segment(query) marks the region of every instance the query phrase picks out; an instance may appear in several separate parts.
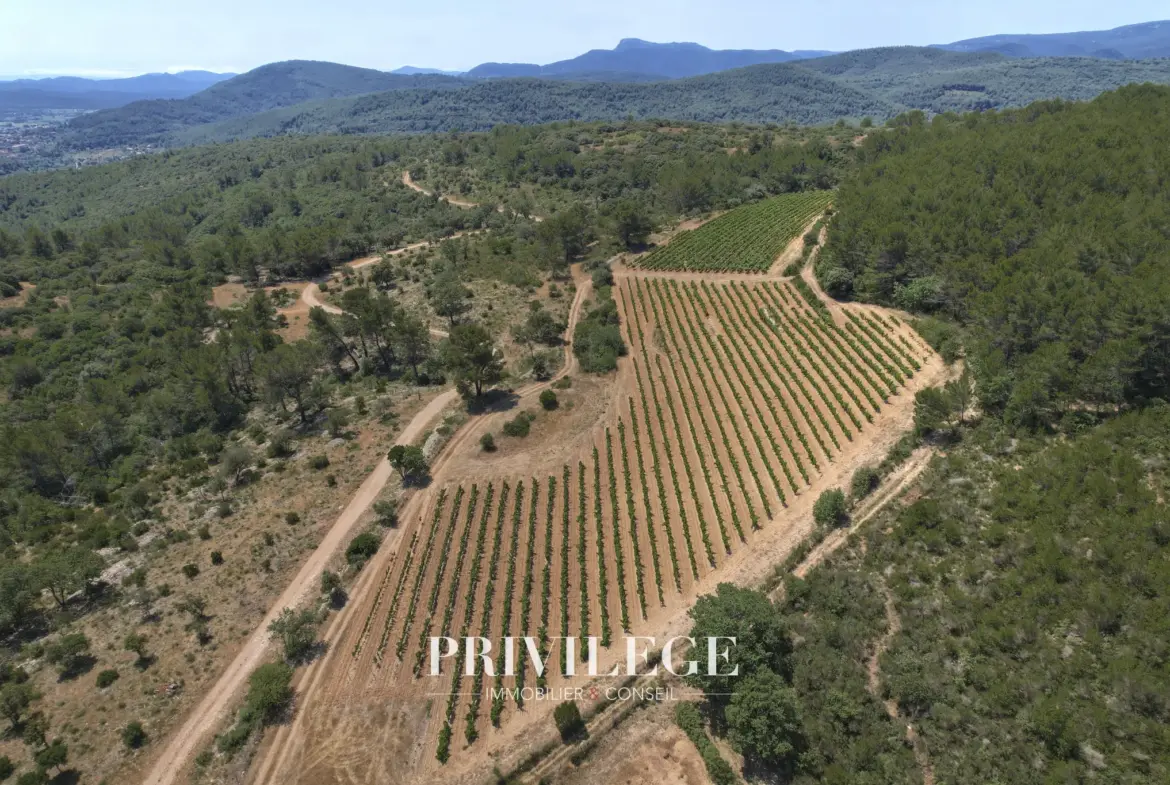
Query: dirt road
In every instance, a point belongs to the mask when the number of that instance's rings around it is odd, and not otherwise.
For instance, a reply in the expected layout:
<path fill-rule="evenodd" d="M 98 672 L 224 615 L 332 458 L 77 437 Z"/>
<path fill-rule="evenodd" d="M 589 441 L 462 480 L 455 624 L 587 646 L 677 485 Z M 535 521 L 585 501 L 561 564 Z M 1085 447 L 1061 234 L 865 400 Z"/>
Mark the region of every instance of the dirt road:
<path fill-rule="evenodd" d="M 289 757 L 300 751 L 298 742 L 303 740 L 304 724 L 313 713 L 312 706 L 329 702 L 328 694 L 338 670 L 351 667 L 349 659 L 339 656 L 342 648 L 337 645 L 348 624 L 377 586 L 373 577 L 381 573 L 382 562 L 393 557 L 396 549 L 384 548 L 367 567 L 363 576 L 353 588 L 346 609 L 335 616 L 322 638 L 332 644 L 325 657 L 313 663 L 303 674 L 297 686 L 299 705 L 306 709 L 299 711 L 291 724 L 278 728 L 256 758 L 249 781 L 257 783 L 280 782 L 280 772 L 288 765 Z M 566 332 L 565 361 L 562 370 L 548 381 L 531 384 L 515 391 L 521 401 L 530 401 L 559 379 L 577 370 L 576 359 L 569 342 L 592 289 L 591 280 L 578 263 L 571 267 L 577 290 L 570 311 Z M 453 457 L 466 445 L 473 443 L 483 431 L 508 415 L 505 411 L 474 418 L 457 431 L 432 463 L 431 472 L 434 487 L 440 486 Z M 400 517 L 404 520 L 412 519 L 419 511 L 413 507 L 404 509 Z M 424 498 L 421 494 L 412 499 L 412 506 Z"/>
<path fill-rule="evenodd" d="M 921 447 L 913 452 L 910 458 L 895 470 L 883 483 L 861 506 L 854 515 L 851 525 L 846 528 L 834 530 L 812 550 L 806 558 L 792 573 L 802 579 L 814 568 L 846 542 L 848 538 L 905 491 L 921 476 L 936 453 L 933 448 Z"/>
<path fill-rule="evenodd" d="M 480 206 L 476 203 L 467 201 L 444 195 L 440 199 L 454 206 L 466 209 L 471 209 Z M 404 171 L 402 177 L 402 183 L 413 190 L 431 196 L 433 192 L 421 187 L 412 180 L 409 171 Z"/>
<path fill-rule="evenodd" d="M 297 606 L 308 596 L 319 588 L 320 575 L 336 552 L 348 541 L 362 515 L 373 503 L 391 476 L 392 468 L 385 457 L 363 483 L 336 521 L 236 657 L 170 741 L 144 781 L 145 785 L 169 785 L 176 782 L 194 757 L 223 725 L 234 708 L 251 672 L 267 659 L 270 642 L 267 627 L 284 608 Z M 409 444 L 416 440 L 439 414 L 456 399 L 457 393 L 451 389 L 438 395 L 409 422 L 394 444 Z"/>
<path fill-rule="evenodd" d="M 440 196 L 440 199 L 454 206 L 466 209 L 471 209 L 481 206 L 480 204 L 448 196 Z M 433 192 L 424 188 L 413 181 L 410 175 L 409 171 L 404 171 L 402 177 L 402 183 L 409 188 L 423 194 L 432 195 Z M 541 222 L 545 219 L 541 216 L 532 215 L 527 217 L 536 222 Z M 496 207 L 497 212 L 504 213 L 506 208 L 501 204 Z"/>
<path fill-rule="evenodd" d="M 335 315 L 340 315 L 344 313 L 343 309 L 334 306 L 320 299 L 320 289 L 317 283 L 311 282 L 302 290 L 301 297 L 302 302 L 309 308 L 316 307 L 320 307 L 330 314 Z M 429 328 L 429 333 L 433 336 L 439 338 L 446 338 L 450 334 L 446 331 L 434 328 Z"/>
<path fill-rule="evenodd" d="M 312 554 L 221 677 L 174 735 L 144 781 L 145 785 L 169 785 L 176 782 L 195 756 L 223 726 L 234 708 L 251 672 L 267 658 L 269 647 L 268 626 L 284 608 L 298 606 L 319 584 L 319 577 L 334 555 L 350 537 L 363 513 L 372 505 L 389 479 L 393 470 L 384 458 L 361 486 L 318 547 Z M 396 440 L 396 445 L 413 443 L 434 419 L 458 397 L 453 389 L 438 395 L 413 418 Z M 570 337 L 590 289 L 588 278 L 577 270 L 579 278 L 577 295 L 572 306 L 567 333 Z M 340 309 L 322 302 L 318 297 L 320 290 L 316 284 L 308 284 L 301 297 L 311 307 L 322 307 L 331 313 L 343 313 Z M 518 392 L 523 396 L 532 395 L 547 387 L 551 382 L 530 386 Z M 573 369 L 572 347 L 566 346 L 565 368 L 557 378 Z"/>

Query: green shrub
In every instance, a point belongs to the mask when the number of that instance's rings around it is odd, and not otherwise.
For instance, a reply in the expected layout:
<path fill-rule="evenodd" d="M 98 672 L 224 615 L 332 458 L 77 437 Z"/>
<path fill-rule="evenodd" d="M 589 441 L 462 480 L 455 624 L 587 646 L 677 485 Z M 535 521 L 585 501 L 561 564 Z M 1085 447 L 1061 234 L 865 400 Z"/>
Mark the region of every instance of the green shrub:
<path fill-rule="evenodd" d="M 117 670 L 113 669 L 107 669 L 99 672 L 96 678 L 96 685 L 100 690 L 108 687 L 118 680 L 119 674 Z"/>
<path fill-rule="evenodd" d="M 506 422 L 502 429 L 503 434 L 510 437 L 520 438 L 525 437 L 530 433 L 531 423 L 534 418 L 530 413 L 525 412 L 521 412 L 512 419 Z"/>
<path fill-rule="evenodd" d="M 267 456 L 274 459 L 287 457 L 294 452 L 294 434 L 287 429 L 282 429 L 272 436 L 266 451 Z"/>
<path fill-rule="evenodd" d="M 289 525 L 295 525 L 299 523 L 301 519 L 298 513 L 294 511 L 290 511 L 285 513 L 285 522 Z"/>
<path fill-rule="evenodd" d="M 217 745 L 221 753 L 229 755 L 243 747 L 253 731 L 253 727 L 251 723 L 246 723 L 238 720 L 230 729 L 217 738 Z"/>
<path fill-rule="evenodd" d="M 705 732 L 702 716 L 695 704 L 688 702 L 681 702 L 676 706 L 675 719 L 678 725 L 696 746 L 704 762 L 713 785 L 735 785 L 739 780 L 730 764 L 723 758 L 718 749 Z"/>
<path fill-rule="evenodd" d="M 284 663 L 269 663 L 259 667 L 249 678 L 249 688 L 245 701 L 243 712 L 251 718 L 265 724 L 269 723 L 279 718 L 289 704 L 293 696 L 291 685 L 294 668 Z"/>
<path fill-rule="evenodd" d="M 858 469 L 854 474 L 851 481 L 850 488 L 853 499 L 858 500 L 863 498 L 870 494 L 877 486 L 880 481 L 880 476 L 875 468 L 865 466 Z"/>
<path fill-rule="evenodd" d="M 192 563 L 187 563 L 181 569 L 182 573 L 189 579 L 193 579 L 198 576 L 200 572 L 198 567 Z"/>
<path fill-rule="evenodd" d="M 542 407 L 547 410 L 553 410 L 557 408 L 559 404 L 558 398 L 555 392 L 550 389 L 546 389 L 540 393 L 539 400 Z"/>
<path fill-rule="evenodd" d="M 933 317 L 924 317 L 913 322 L 912 326 L 928 344 L 940 354 L 947 363 L 952 363 L 962 355 L 962 332 L 959 326 L 952 322 Z"/>
<path fill-rule="evenodd" d="M 307 609 L 296 611 L 290 608 L 285 608 L 277 619 L 269 625 L 268 630 L 272 636 L 281 640 L 286 661 L 293 663 L 304 660 L 311 652 L 317 639 L 316 631 L 317 621 L 314 611 Z"/>
<path fill-rule="evenodd" d="M 607 287 L 598 291 L 599 304 L 590 311 L 585 318 L 579 321 L 575 329 L 572 342 L 574 354 L 578 357 L 582 370 L 591 373 L 604 373 L 616 369 L 617 359 L 627 354 L 627 348 L 621 335 L 619 318 L 616 305 Z"/>
<path fill-rule="evenodd" d="M 131 721 L 122 729 L 121 736 L 123 742 L 126 747 L 130 749 L 137 749 L 143 746 L 148 739 L 148 737 L 140 721 Z"/>
<path fill-rule="evenodd" d="M 349 564 L 360 569 L 366 562 L 376 554 L 380 545 L 379 537 L 372 532 L 365 532 L 355 537 L 346 550 L 346 559 Z"/>
<path fill-rule="evenodd" d="M 399 522 L 398 505 L 393 501 L 376 501 L 373 506 L 374 511 L 378 519 L 378 523 L 383 527 L 392 528 L 397 526 Z"/>
<path fill-rule="evenodd" d="M 44 650 L 44 658 L 51 664 L 58 666 L 59 673 L 62 678 L 74 678 L 92 666 L 93 660 L 90 654 L 90 643 L 87 637 L 82 632 L 67 633 L 54 641 L 45 645 Z"/>
<path fill-rule="evenodd" d="M 490 432 L 482 434 L 480 441 L 481 449 L 485 452 L 494 452 L 497 448 L 494 437 Z"/>
<path fill-rule="evenodd" d="M 838 526 L 846 520 L 847 507 L 844 493 L 839 489 L 831 489 L 823 492 L 816 501 L 813 509 L 814 519 L 818 526 L 827 527 Z"/>
<path fill-rule="evenodd" d="M 8 756 L 0 756 L 0 781 L 7 780 L 15 772 L 15 766 Z"/>
<path fill-rule="evenodd" d="M 554 721 L 563 741 L 568 744 L 584 734 L 586 730 L 585 724 L 575 701 L 569 700 L 558 705 L 554 711 Z"/>
<path fill-rule="evenodd" d="M 308 462 L 310 468 L 314 470 L 322 470 L 328 467 L 330 464 L 328 457 L 322 454 L 311 456 Z"/>
<path fill-rule="evenodd" d="M 224 560 L 223 556 L 221 551 L 216 550 L 211 552 L 210 557 L 211 564 L 217 566 L 223 564 Z"/>
<path fill-rule="evenodd" d="M 329 594 L 335 590 L 342 588 L 342 582 L 340 577 L 336 572 L 329 570 L 324 570 L 321 576 L 321 590 L 322 594 Z"/>

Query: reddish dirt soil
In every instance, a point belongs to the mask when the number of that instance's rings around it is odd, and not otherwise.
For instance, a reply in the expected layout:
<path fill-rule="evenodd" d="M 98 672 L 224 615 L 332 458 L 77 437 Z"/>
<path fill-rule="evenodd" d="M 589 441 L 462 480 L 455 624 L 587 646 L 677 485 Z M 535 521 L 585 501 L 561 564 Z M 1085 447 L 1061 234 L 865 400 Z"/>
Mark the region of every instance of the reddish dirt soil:
<path fill-rule="evenodd" d="M 19 308 L 24 306 L 27 301 L 29 296 L 36 288 L 35 284 L 28 282 L 20 282 L 22 288 L 20 292 L 13 296 L 5 298 L 0 298 L 0 308 Z"/>
<path fill-rule="evenodd" d="M 634 397 L 644 463 L 652 464 L 650 441 L 654 438 L 669 506 L 661 510 L 652 465 L 646 469 L 650 508 L 642 500 L 640 477 L 634 478 L 635 510 L 655 525 L 664 602 L 659 604 L 648 536 L 639 538 L 649 613 L 631 612 L 633 633 L 660 636 L 686 630 L 686 611 L 697 594 L 712 590 L 716 582 L 758 583 L 808 533 L 811 503 L 822 489 L 843 484 L 858 466 L 876 464 L 911 422 L 914 392 L 943 378 L 942 360 L 932 357 L 850 441 L 839 436 L 840 449 L 830 446 L 832 462 L 819 453 L 820 471 L 809 470 L 810 484 L 788 497 L 786 509 L 773 498 L 775 517 L 753 533 L 747 525 L 747 499 L 760 508 L 762 496 L 747 468 L 762 461 L 747 428 L 758 427 L 771 392 L 755 390 L 747 375 L 733 383 L 744 404 L 714 399 L 697 376 L 707 370 L 679 357 L 659 319 L 670 318 L 678 342 L 687 334 L 682 304 L 666 310 L 665 297 L 645 276 L 618 273 L 617 294 L 632 353 L 609 380 L 563 396 L 574 408 L 551 415 L 541 413 L 524 446 L 506 441 L 500 455 L 485 457 L 478 450 L 479 435 L 497 428 L 518 409 L 532 408 L 539 384 L 520 391 L 516 409 L 480 416 L 459 431 L 435 463 L 430 495 L 479 482 L 481 497 L 489 483 L 494 485 L 497 505 L 504 481 L 512 487 L 498 554 L 492 559 L 498 510 L 491 515 L 469 629 L 479 631 L 492 567 L 497 566 L 488 623 L 491 631 L 500 632 L 516 485 L 536 477 L 545 492 L 549 475 L 557 479 L 549 623 L 551 634 L 559 634 L 562 599 L 560 590 L 561 516 L 564 494 L 561 465 L 571 466 L 568 609 L 570 634 L 581 630 L 577 461 L 586 465 L 585 553 L 590 633 L 598 634 L 601 622 L 592 454 L 595 445 L 605 463 L 605 428 L 616 438 L 619 419 L 627 428 L 629 460 L 636 455 L 630 429 L 630 396 Z M 392 649 L 402 635 L 417 574 L 408 574 L 380 669 L 366 649 L 355 659 L 351 642 L 374 607 L 377 586 L 395 586 L 404 561 L 384 548 L 354 590 L 350 607 L 338 615 L 325 634 L 330 654 L 306 670 L 298 685 L 301 709 L 293 723 L 272 733 L 251 771 L 250 782 L 321 784 L 386 780 L 442 782 L 478 781 L 496 764 L 504 770 L 550 738 L 549 705 L 540 702 L 519 709 L 507 702 L 500 730 L 490 724 L 489 678 L 478 713 L 478 740 L 468 747 L 463 734 L 470 697 L 462 695 L 456 704 L 450 762 L 441 767 L 433 756 L 451 679 L 412 678 L 424 607 L 413 617 L 403 660 L 399 663 Z M 714 295 L 693 295 L 718 323 L 736 324 L 722 345 L 708 338 L 695 351 L 720 357 L 729 370 L 753 362 L 760 380 L 775 375 L 766 358 L 782 352 L 781 342 L 756 333 L 751 314 L 770 302 L 755 287 L 774 286 L 774 279 L 757 276 L 749 294 L 730 289 L 726 277 L 708 277 Z M 611 632 L 620 634 L 620 607 L 607 467 L 603 465 L 601 503 Z M 811 436 L 827 406 L 808 383 L 779 389 L 813 450 L 819 449 Z M 450 582 L 457 580 L 454 627 L 462 626 L 467 583 L 474 560 L 469 552 L 459 565 L 448 567 L 439 596 L 444 609 Z M 428 515 L 411 514 L 399 535 L 425 543 L 431 521 Z M 627 604 L 636 610 L 632 539 L 623 535 Z M 698 527 L 702 508 L 719 569 L 708 565 Z M 674 588 L 665 521 L 669 517 L 683 591 Z M 685 510 L 700 580 L 692 578 L 681 511 Z M 635 361 L 643 376 L 652 421 L 646 423 L 634 369 Z M 723 444 L 716 420 L 740 427 L 744 445 L 728 430 L 730 452 Z M 715 509 L 721 510 L 731 543 L 730 555 L 722 548 Z M 731 509 L 737 510 L 750 547 L 741 544 L 730 523 Z M 730 342 L 740 333 L 759 358 L 736 352 Z M 382 628 L 389 612 L 384 588 L 373 627 Z M 673 430 L 687 427 L 688 416 L 702 445 Z M 428 598 L 433 575 L 423 575 L 417 597 Z M 520 600 L 514 585 L 510 627 L 514 631 Z M 531 491 L 527 488 L 519 526 L 526 528 Z M 790 312 L 809 313 L 798 297 L 790 296 Z M 669 437 L 665 441 L 655 413 L 660 405 Z M 617 471 L 619 507 L 624 505 L 624 478 Z M 804 367 L 802 356 L 785 354 L 792 368 Z M 376 728 L 368 723 L 389 717 L 405 719 Z M 699 499 L 689 495 L 688 463 Z M 722 465 L 729 485 L 725 493 L 715 459 Z M 675 499 L 672 470 L 685 499 Z M 415 545 L 414 571 L 420 566 L 421 543 Z M 732 454 L 742 469 L 742 479 L 731 470 Z M 538 506 L 538 527 L 544 524 L 545 501 Z M 798 398 L 807 410 L 807 422 L 794 404 Z M 714 336 L 706 320 L 695 330 Z M 708 488 L 701 469 L 706 464 L 713 488 Z M 456 688 L 467 691 L 472 681 L 465 677 Z M 400 752 L 393 759 L 382 753 L 384 747 Z M 602 652 L 603 666 L 618 653 Z M 378 737 L 379 751 L 371 750 L 371 734 Z M 818 335 L 809 330 L 807 340 L 826 341 Z M 564 684 L 562 676 L 552 676 L 550 685 Z M 841 352 L 841 361 L 861 361 Z M 703 422 L 715 440 L 707 443 Z M 442 618 L 431 620 L 435 635 Z M 676 382 L 667 362 L 680 372 Z"/>

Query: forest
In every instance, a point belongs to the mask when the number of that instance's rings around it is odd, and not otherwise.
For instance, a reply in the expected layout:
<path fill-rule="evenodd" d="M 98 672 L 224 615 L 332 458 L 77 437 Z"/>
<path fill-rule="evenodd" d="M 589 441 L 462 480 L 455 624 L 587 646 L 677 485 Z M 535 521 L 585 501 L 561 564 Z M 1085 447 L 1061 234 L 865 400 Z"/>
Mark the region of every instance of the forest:
<path fill-rule="evenodd" d="M 1170 436 L 1170 410 L 1162 404 L 1111 420 L 1062 444 L 1043 437 L 1011 438 L 998 420 L 962 429 L 961 440 L 927 470 L 917 500 L 884 513 L 805 579 L 787 576 L 779 600 L 727 585 L 695 604 L 691 636 L 752 632 L 738 641 L 735 653 L 746 679 L 690 678 L 709 694 L 701 718 L 746 757 L 745 772 L 795 783 L 920 783 L 925 763 L 936 782 L 1160 782 L 1170 776 L 1167 729 L 1170 695 L 1163 665 L 1167 628 L 1165 493 L 1170 482 L 1163 463 Z M 712 775 L 727 764 L 703 753 Z M 910 723 L 923 746 L 902 740 Z"/>
<path fill-rule="evenodd" d="M 1085 104 L 1047 102 L 1000 113 L 900 117 L 891 132 L 870 137 L 860 149 L 858 171 L 844 183 L 837 196 L 838 213 L 818 265 L 819 279 L 832 294 L 891 304 L 948 322 L 926 322 L 925 330 L 954 354 L 960 341 L 979 382 L 981 407 L 1017 426 L 1035 428 L 1170 397 L 1170 327 L 1165 304 L 1170 300 L 1170 238 L 1165 174 L 1170 168 L 1166 144 L 1170 114 L 1170 89 L 1149 85 L 1126 87 Z M 963 337 L 953 336 L 953 324 L 963 325 Z"/>

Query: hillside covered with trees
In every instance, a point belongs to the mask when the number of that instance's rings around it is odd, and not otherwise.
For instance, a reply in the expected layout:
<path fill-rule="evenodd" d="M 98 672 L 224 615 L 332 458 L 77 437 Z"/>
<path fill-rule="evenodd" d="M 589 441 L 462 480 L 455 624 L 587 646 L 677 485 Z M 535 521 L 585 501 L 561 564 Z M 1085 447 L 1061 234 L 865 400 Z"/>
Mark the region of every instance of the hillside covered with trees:
<path fill-rule="evenodd" d="M 679 710 L 678 723 L 697 744 L 714 782 L 734 782 L 735 772 L 705 738 L 707 728 L 743 755 L 746 778 L 800 783 L 985 782 L 1160 782 L 1170 776 L 1166 729 L 1170 692 L 1164 661 L 1167 612 L 1166 456 L 1170 427 L 1166 397 L 1168 276 L 1165 136 L 1170 89 L 1135 85 L 1082 105 L 1046 101 L 1018 111 L 961 116 L 905 115 L 861 145 L 856 168 L 843 179 L 817 274 L 836 295 L 899 305 L 919 315 L 917 327 L 951 359 L 964 360 L 975 374 L 915 395 L 915 429 L 878 465 L 861 467 L 846 489 L 825 491 L 814 507 L 817 543 L 858 514 L 860 525 L 823 561 L 798 578 L 792 571 L 812 546 L 800 548 L 777 571 L 771 596 L 722 585 L 693 609 L 693 637 L 751 630 L 736 643 L 742 678 L 723 682 L 692 676 L 688 681 L 708 693 L 698 712 Z M 921 478 L 870 519 L 861 520 L 877 477 L 907 458 L 914 447 L 936 448 Z"/>
<path fill-rule="evenodd" d="M 214 85 L 192 96 L 176 100 L 161 99 L 137 101 L 127 106 L 88 114 L 75 119 L 70 125 L 69 143 L 87 148 L 98 148 L 133 141 L 137 143 L 157 141 L 169 133 L 194 125 L 213 123 L 266 111 L 279 107 L 347 96 L 404 89 L 438 89 L 462 84 L 460 80 L 439 75 L 402 75 L 334 63 L 310 61 L 288 61 L 268 64 Z"/>
<path fill-rule="evenodd" d="M 1165 304 L 1170 301 L 1170 240 L 1165 174 L 1169 169 L 1170 88 L 1133 85 L 1086 104 L 1050 102 L 1001 113 L 938 116 L 929 124 L 920 113 L 899 118 L 893 131 L 869 137 L 859 152 L 860 168 L 839 190 L 838 209 L 818 271 L 830 292 L 947 317 L 963 325 L 967 356 L 978 376 L 982 407 L 1024 427 L 1049 425 L 1086 411 L 1104 411 L 1170 397 L 1170 327 Z"/>
<path fill-rule="evenodd" d="M 326 133 L 371 134 L 487 130 L 498 124 L 535 124 L 572 120 L 668 119 L 677 121 L 820 124 L 867 117 L 883 120 L 912 108 L 932 112 L 979 110 L 1020 106 L 1041 99 L 1087 100 L 1104 91 L 1135 82 L 1170 82 L 1170 61 L 1115 61 L 1085 58 L 1011 59 L 995 53 L 964 53 L 917 47 L 889 47 L 788 63 L 769 63 L 683 79 L 639 83 L 603 81 L 604 75 L 588 72 L 584 81 L 519 78 L 472 80 L 441 76 L 399 76 L 321 63 L 284 63 L 265 66 L 182 101 L 143 102 L 82 117 L 72 122 L 60 140 L 64 146 L 78 149 L 130 144 L 196 144 L 272 135 Z"/>

